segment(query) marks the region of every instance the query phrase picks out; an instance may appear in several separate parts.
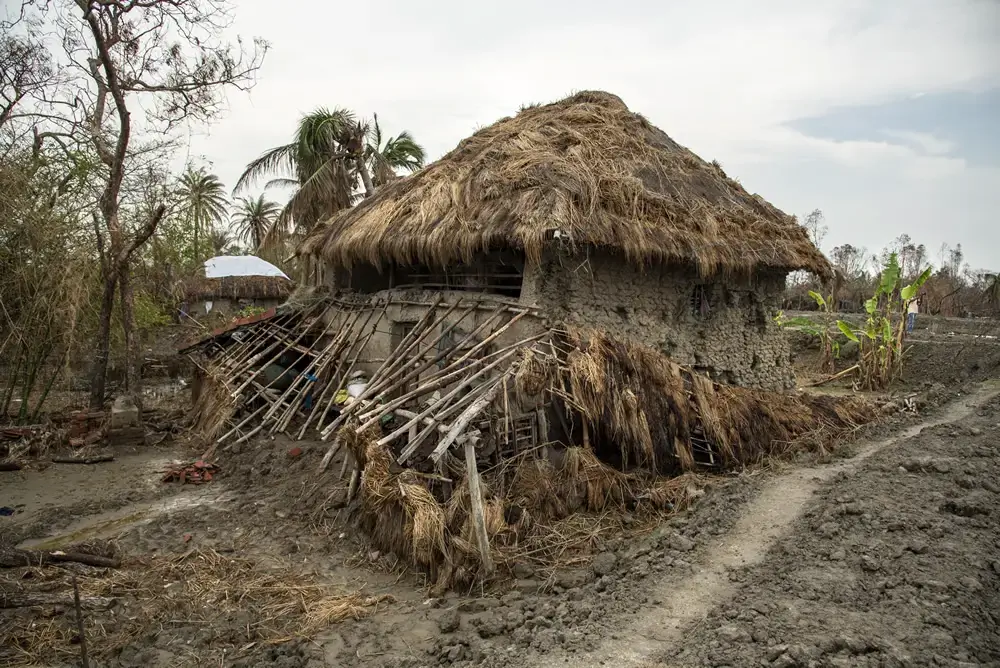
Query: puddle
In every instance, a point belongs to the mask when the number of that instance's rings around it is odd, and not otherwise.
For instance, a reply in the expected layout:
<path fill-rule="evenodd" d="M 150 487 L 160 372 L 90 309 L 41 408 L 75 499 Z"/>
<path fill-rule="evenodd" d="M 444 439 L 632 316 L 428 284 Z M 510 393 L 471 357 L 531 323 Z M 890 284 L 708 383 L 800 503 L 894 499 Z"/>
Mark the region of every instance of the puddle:
<path fill-rule="evenodd" d="M 211 506 L 220 505 L 229 500 L 229 495 L 206 488 L 193 488 L 190 490 L 164 500 L 147 503 L 129 505 L 120 509 L 89 516 L 74 522 L 64 529 L 53 535 L 25 541 L 17 547 L 24 549 L 54 550 L 85 541 L 112 538 L 131 527 L 149 523 L 160 516 L 174 511 L 202 506 Z"/>

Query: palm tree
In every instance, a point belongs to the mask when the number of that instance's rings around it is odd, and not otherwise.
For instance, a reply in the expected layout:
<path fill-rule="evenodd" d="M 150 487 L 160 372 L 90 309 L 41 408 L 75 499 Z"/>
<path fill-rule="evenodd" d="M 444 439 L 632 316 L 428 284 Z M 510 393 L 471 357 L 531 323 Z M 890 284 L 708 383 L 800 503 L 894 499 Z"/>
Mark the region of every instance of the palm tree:
<path fill-rule="evenodd" d="M 366 160 L 371 171 L 374 176 L 374 187 L 380 187 L 398 178 L 396 170 L 415 171 L 423 167 L 425 156 L 423 148 L 419 146 L 408 131 L 403 131 L 397 136 L 383 139 L 382 132 L 378 122 L 378 117 L 375 113 L 373 124 L 369 129 L 368 136 L 369 142 L 366 148 Z"/>
<path fill-rule="evenodd" d="M 224 186 L 216 175 L 206 172 L 203 167 L 196 170 L 190 167 L 181 177 L 178 192 L 182 208 L 193 228 L 193 247 L 196 265 L 201 261 L 199 238 L 199 232 L 210 234 L 216 224 L 226 219 L 228 202 Z"/>
<path fill-rule="evenodd" d="M 244 197 L 238 198 L 237 205 L 234 210 L 232 221 L 235 226 L 235 233 L 238 240 L 250 244 L 253 250 L 257 251 L 263 243 L 265 237 L 278 218 L 281 212 L 281 206 L 275 202 L 265 199 L 263 193 L 255 199 Z"/>
<path fill-rule="evenodd" d="M 377 120 L 372 126 L 357 121 L 353 112 L 343 109 L 318 108 L 301 119 L 292 142 L 269 150 L 249 164 L 239 179 L 233 192 L 239 193 L 266 176 L 278 175 L 266 183 L 265 187 L 292 187 L 296 190 L 262 241 L 262 245 L 274 246 L 282 244 L 291 232 L 302 236 L 319 220 L 352 205 L 360 182 L 365 198 L 374 193 L 375 188 L 391 180 L 395 169 L 414 171 L 424 165 L 425 152 L 406 131 L 383 142 Z"/>
<path fill-rule="evenodd" d="M 242 254 L 242 250 L 227 230 L 219 228 L 212 228 L 208 236 L 212 251 L 214 256 L 225 255 L 238 255 Z"/>

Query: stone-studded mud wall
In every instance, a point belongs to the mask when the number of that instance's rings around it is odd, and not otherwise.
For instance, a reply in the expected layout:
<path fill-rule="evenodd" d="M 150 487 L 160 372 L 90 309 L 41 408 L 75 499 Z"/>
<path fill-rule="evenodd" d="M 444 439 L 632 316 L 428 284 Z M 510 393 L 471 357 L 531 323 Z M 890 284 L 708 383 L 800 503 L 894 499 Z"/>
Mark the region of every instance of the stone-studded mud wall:
<path fill-rule="evenodd" d="M 537 305 L 551 318 L 582 326 L 599 327 L 658 348 L 679 363 L 707 371 L 714 380 L 742 386 L 781 390 L 795 387 L 788 343 L 774 320 L 786 276 L 780 272 L 768 272 L 744 279 L 726 278 L 702 279 L 692 270 L 656 265 L 642 268 L 606 251 L 592 250 L 586 255 L 553 252 L 546 255 L 539 266 L 527 269 L 521 302 Z"/>

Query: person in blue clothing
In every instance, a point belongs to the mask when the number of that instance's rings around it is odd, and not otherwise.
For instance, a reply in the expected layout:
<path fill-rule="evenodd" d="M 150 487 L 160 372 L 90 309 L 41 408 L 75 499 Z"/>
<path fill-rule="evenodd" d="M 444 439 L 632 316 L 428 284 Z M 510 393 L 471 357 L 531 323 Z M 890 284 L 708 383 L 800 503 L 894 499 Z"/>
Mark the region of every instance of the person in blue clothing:
<path fill-rule="evenodd" d="M 913 331 L 916 317 L 919 312 L 919 298 L 911 300 L 907 309 L 906 332 L 909 333 Z"/>

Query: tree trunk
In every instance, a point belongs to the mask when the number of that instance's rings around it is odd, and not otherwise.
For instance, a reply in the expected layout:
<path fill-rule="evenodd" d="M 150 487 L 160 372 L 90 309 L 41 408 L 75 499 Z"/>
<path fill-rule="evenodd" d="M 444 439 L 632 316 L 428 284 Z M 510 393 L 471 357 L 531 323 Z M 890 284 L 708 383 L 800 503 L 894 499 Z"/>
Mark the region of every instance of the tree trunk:
<path fill-rule="evenodd" d="M 99 410 L 103 405 L 106 388 L 106 382 L 107 370 L 110 352 L 110 341 L 111 321 L 114 303 L 114 297 L 117 285 L 117 279 L 115 273 L 107 272 L 109 274 L 104 276 L 104 283 L 97 338 L 97 348 L 92 369 L 89 406 L 91 410 Z"/>
<path fill-rule="evenodd" d="M 130 395 L 137 407 L 141 408 L 141 362 L 137 334 L 135 330 L 134 303 L 134 292 L 132 288 L 129 269 L 131 262 L 127 260 L 118 267 L 118 279 L 121 302 L 122 327 L 125 347 L 125 392 Z"/>
<path fill-rule="evenodd" d="M 375 192 L 375 187 L 371 175 L 362 155 L 356 158 L 356 168 L 361 176 L 365 191 L 365 198 L 371 197 Z"/>
<path fill-rule="evenodd" d="M 199 225 L 198 216 L 193 216 L 193 241 L 194 263 L 196 270 L 199 266 L 200 253 L 199 244 Z"/>

